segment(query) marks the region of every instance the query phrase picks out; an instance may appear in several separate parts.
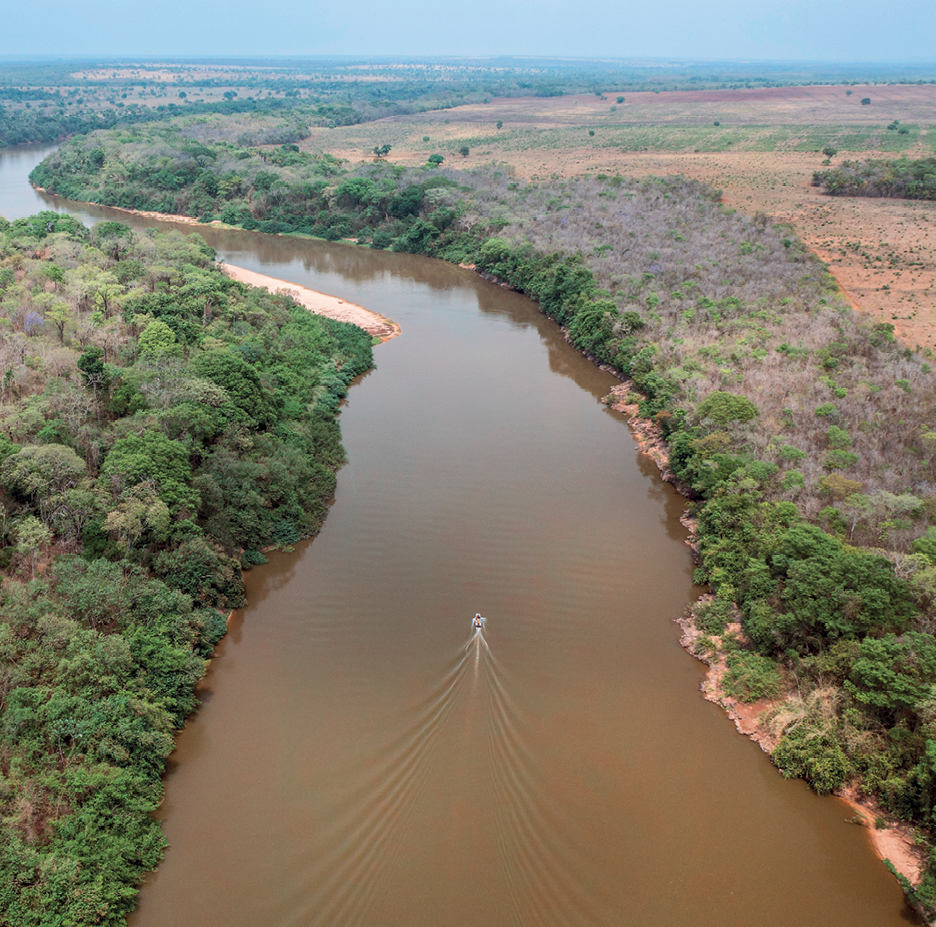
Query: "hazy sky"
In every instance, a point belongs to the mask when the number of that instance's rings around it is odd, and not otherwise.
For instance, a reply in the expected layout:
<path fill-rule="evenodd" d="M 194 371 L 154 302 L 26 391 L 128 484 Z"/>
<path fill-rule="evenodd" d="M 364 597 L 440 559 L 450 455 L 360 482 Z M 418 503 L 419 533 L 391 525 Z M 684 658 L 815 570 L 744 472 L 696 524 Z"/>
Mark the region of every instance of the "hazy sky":
<path fill-rule="evenodd" d="M 618 57 L 800 59 L 834 61 L 936 61 L 936 0 L 646 0 L 462 0 L 455 2 L 416 0 L 232 0 L 208 3 L 203 0 L 162 0 L 150 4 L 116 0 L 34 0 L 30 3 L 9 3 L 0 18 L 0 55 L 199 56 L 250 55 L 520 55 Z"/>

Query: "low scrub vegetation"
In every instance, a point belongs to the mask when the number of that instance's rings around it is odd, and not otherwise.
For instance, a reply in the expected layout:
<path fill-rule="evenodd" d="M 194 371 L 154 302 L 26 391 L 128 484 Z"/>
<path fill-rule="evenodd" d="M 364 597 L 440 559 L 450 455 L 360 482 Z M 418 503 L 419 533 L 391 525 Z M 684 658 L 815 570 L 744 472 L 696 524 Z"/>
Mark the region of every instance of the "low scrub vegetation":
<path fill-rule="evenodd" d="M 886 197 L 931 200 L 936 200 L 936 156 L 917 159 L 903 158 L 894 160 L 872 159 L 861 161 L 846 161 L 837 168 L 814 172 L 813 185 L 822 187 L 829 195 L 842 196 Z"/>
<path fill-rule="evenodd" d="M 0 219 L 0 664 L 0 922 L 11 925 L 120 924 L 133 906 L 140 878 L 160 859 L 165 842 L 153 813 L 162 795 L 161 775 L 177 731 L 198 703 L 193 690 L 226 626 L 223 611 L 244 604 L 241 566 L 263 562 L 262 547 L 290 544 L 320 529 L 343 455 L 335 414 L 351 378 L 371 366 L 370 337 L 359 328 L 312 315 L 288 298 L 234 283 L 213 264 L 214 254 L 199 237 L 134 231 L 110 221 L 91 230 L 55 212 L 9 223 Z"/>

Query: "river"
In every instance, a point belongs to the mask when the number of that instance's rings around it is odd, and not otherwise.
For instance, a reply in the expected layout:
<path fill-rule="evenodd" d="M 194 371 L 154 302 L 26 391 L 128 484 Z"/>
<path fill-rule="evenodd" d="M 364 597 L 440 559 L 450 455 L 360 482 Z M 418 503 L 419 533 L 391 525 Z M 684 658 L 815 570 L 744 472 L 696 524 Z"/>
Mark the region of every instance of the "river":
<path fill-rule="evenodd" d="M 247 574 L 249 606 L 235 615 L 203 687 L 203 706 L 182 732 L 168 772 L 161 816 L 171 848 L 143 889 L 131 927 L 690 927 L 892 927 L 914 922 L 896 882 L 873 855 L 866 831 L 847 823 L 852 811 L 837 799 L 816 797 L 801 781 L 784 781 L 767 757 L 698 693 L 703 668 L 679 647 L 675 619 L 698 592 L 679 516 L 685 504 L 637 451 L 623 418 L 599 402 L 615 382 L 573 351 L 531 301 L 441 262 L 349 246 L 206 228 L 202 233 L 226 261 L 343 297 L 400 322 L 403 334 L 375 350 L 378 367 L 354 386 L 340 416 L 349 463 L 339 474 L 336 498 L 321 536 Z M 28 188 L 27 173 L 50 148 L 0 152 L 0 214 L 13 218 L 47 208 L 66 209 L 89 221 L 125 214 L 44 197 Z M 488 617 L 482 633 L 470 627 L 475 611 Z"/>

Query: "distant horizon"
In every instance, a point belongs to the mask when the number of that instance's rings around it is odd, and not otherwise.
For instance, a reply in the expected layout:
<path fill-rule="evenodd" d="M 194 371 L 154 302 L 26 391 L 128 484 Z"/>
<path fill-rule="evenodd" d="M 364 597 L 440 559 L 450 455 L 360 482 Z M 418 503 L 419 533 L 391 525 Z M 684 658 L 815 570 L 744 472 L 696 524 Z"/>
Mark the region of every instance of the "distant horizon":
<path fill-rule="evenodd" d="M 248 53 L 185 54 L 177 52 L 155 53 L 35 53 L 0 53 L 0 64 L 12 64 L 37 62 L 152 63 L 253 63 L 269 61 L 293 62 L 310 61 L 318 62 L 405 63 L 410 61 L 441 62 L 483 62 L 487 61 L 586 64 L 626 67 L 695 67 L 719 65 L 742 66 L 774 66 L 855 68 L 862 67 L 936 67 L 936 54 L 928 58 L 845 59 L 756 57 L 750 56 L 729 57 L 653 56 L 567 55 L 492 53 L 460 54 L 402 54 L 345 52 L 289 53 L 284 52 Z"/>

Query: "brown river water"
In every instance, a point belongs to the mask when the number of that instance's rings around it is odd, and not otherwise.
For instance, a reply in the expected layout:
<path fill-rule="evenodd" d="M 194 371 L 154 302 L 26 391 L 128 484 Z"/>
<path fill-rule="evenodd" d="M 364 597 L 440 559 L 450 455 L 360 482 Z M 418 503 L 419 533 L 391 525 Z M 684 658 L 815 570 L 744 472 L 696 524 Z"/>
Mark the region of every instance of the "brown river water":
<path fill-rule="evenodd" d="M 230 262 L 349 299 L 401 323 L 403 335 L 375 350 L 378 367 L 353 387 L 340 419 L 350 463 L 339 473 L 337 496 L 322 534 L 248 574 L 249 607 L 235 614 L 204 685 L 202 707 L 182 732 L 168 772 L 161 816 L 171 848 L 143 889 L 132 927 L 784 927 L 895 927 L 916 921 L 845 804 L 781 777 L 764 754 L 698 693 L 703 668 L 678 646 L 677 618 L 694 595 L 691 558 L 678 517 L 685 505 L 637 450 L 623 419 L 599 403 L 615 381 L 576 353 L 531 302 L 455 266 L 344 245 L 207 229 L 202 234 Z M 0 153 L 0 212 L 11 218 L 49 207 L 129 221 L 122 213 L 41 197 L 25 179 L 43 149 Z M 470 627 L 475 611 L 488 617 L 480 634 Z"/>

